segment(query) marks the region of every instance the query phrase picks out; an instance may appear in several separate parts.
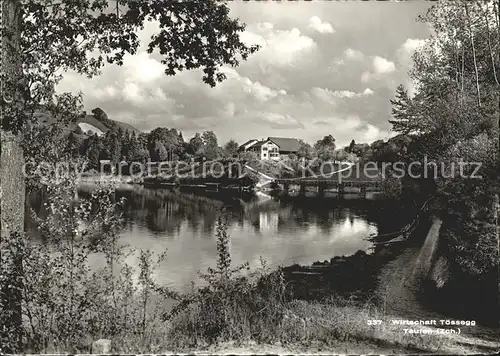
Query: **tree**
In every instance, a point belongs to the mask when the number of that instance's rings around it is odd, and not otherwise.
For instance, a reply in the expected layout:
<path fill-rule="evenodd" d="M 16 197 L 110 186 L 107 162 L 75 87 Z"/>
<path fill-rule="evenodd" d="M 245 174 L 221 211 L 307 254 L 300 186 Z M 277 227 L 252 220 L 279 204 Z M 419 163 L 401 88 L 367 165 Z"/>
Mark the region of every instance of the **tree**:
<path fill-rule="evenodd" d="M 348 157 L 348 153 L 343 149 L 337 149 L 336 151 L 335 149 L 333 156 L 335 161 L 339 161 L 340 162 L 345 161 Z"/>
<path fill-rule="evenodd" d="M 171 129 L 160 127 L 150 132 L 148 136 L 149 147 L 151 152 L 156 149 L 157 142 L 161 142 L 168 153 L 167 160 L 173 160 L 175 156 L 182 154 L 184 150 L 184 142 L 182 137 L 176 129 Z"/>
<path fill-rule="evenodd" d="M 138 149 L 139 151 L 140 147 L 135 133 L 133 131 L 128 142 L 128 146 L 127 155 L 128 161 L 134 162 L 137 161 Z"/>
<path fill-rule="evenodd" d="M 187 151 L 192 155 L 198 154 L 201 150 L 203 150 L 204 143 L 199 133 L 196 133 L 194 137 L 191 138 L 189 142 Z"/>
<path fill-rule="evenodd" d="M 169 157 L 169 154 L 164 145 L 160 141 L 156 141 L 155 146 L 155 156 L 159 162 L 167 161 Z"/>
<path fill-rule="evenodd" d="M 331 135 L 328 135 L 323 138 L 324 139 L 319 140 L 315 143 L 314 148 L 319 151 L 319 150 L 324 149 L 328 149 L 335 150 L 336 146 L 335 142 L 335 138 Z"/>
<path fill-rule="evenodd" d="M 231 139 L 225 144 L 224 149 L 225 155 L 228 157 L 234 157 L 237 155 L 237 151 L 239 147 L 238 143 L 235 140 Z"/>
<path fill-rule="evenodd" d="M 433 36 L 414 54 L 411 78 L 415 85 L 411 97 L 402 86 L 398 87 L 395 100 L 391 101 L 393 105 L 393 130 L 403 134 L 411 133 L 413 140 L 407 145 L 407 152 L 401 151 L 409 161 L 428 159 L 436 161 L 447 167 L 447 177 L 439 175 L 436 180 L 440 214 L 443 219 L 442 231 L 443 241 L 455 266 L 472 275 L 486 275 L 498 262 L 498 253 L 491 252 L 498 249 L 498 233 L 495 241 L 491 232 L 494 225 L 498 226 L 498 199 L 499 190 L 498 173 L 500 166 L 499 144 L 500 92 L 499 72 L 500 68 L 500 1 L 470 2 L 469 1 L 442 2 L 431 7 L 421 19 L 433 29 Z M 482 179 L 470 179 L 465 171 L 465 177 L 453 170 L 451 165 L 460 160 L 481 163 Z M 405 146 L 393 141 L 384 150 L 393 150 L 392 143 L 398 148 Z"/>
<path fill-rule="evenodd" d="M 204 131 L 201 137 L 203 142 L 204 156 L 207 160 L 213 160 L 217 158 L 218 158 L 220 152 L 219 151 L 218 141 L 216 136 L 214 132 L 212 131 Z"/>
<path fill-rule="evenodd" d="M 366 143 L 362 143 L 364 144 L 355 144 L 350 150 L 350 152 L 360 158 L 362 158 L 364 157 L 366 152 L 370 149 L 370 145 Z"/>
<path fill-rule="evenodd" d="M 88 76 L 95 76 L 106 62 L 121 65 L 126 54 L 135 54 L 140 44 L 137 33 L 146 21 L 153 20 L 158 24 L 158 31 L 152 36 L 148 46 L 148 53 L 156 51 L 163 56 L 162 63 L 166 66 L 165 73 L 172 76 L 180 71 L 199 68 L 203 70 L 203 81 L 212 86 L 226 78 L 220 68 L 225 65 L 235 66 L 257 50 L 258 46 L 247 46 L 240 39 L 239 34 L 245 28 L 238 20 L 229 18 L 229 10 L 226 4 L 213 0 L 191 2 L 128 0 L 107 1 L 95 0 L 80 2 L 65 0 L 55 2 L 36 0 L 3 0 L 2 5 L 2 90 L 1 95 L 3 114 L 2 123 L 2 146 L 0 176 L 2 182 L 1 221 L 3 235 L 24 231 L 24 195 L 25 187 L 21 163 L 24 158 L 24 150 L 29 151 L 29 143 L 23 142 L 23 134 L 37 125 L 34 113 L 43 103 L 43 109 L 63 120 L 71 120 L 70 115 L 60 116 L 62 104 L 77 117 L 81 111 L 78 100 L 68 100 L 69 96 L 54 96 L 54 88 L 61 78 L 60 71 L 71 69 Z M 19 349 L 18 340 L 2 335 L 2 344 L 7 345 L 3 351 L 14 352 Z M 12 319 L 1 320 L 7 333 L 18 328 L 20 317 Z M 18 298 L 13 293 L 1 293 L 4 297 L 9 294 L 10 301 L 2 301 L 2 305 L 12 306 L 12 298 Z M 90 57 L 91 53 L 101 53 Z"/>
<path fill-rule="evenodd" d="M 350 153 L 353 153 L 353 150 L 356 144 L 354 138 L 350 143 L 347 150 L 346 151 Z"/>
<path fill-rule="evenodd" d="M 121 157 L 125 159 L 126 160 L 128 160 L 131 147 L 130 148 L 131 143 L 130 142 L 131 136 L 129 133 L 128 129 L 123 133 L 122 138 L 121 153 Z"/>
<path fill-rule="evenodd" d="M 94 117 L 99 121 L 106 124 L 109 120 L 107 114 L 100 108 L 95 108 L 91 110 L 91 111 Z"/>
<path fill-rule="evenodd" d="M 107 144 L 108 144 L 109 152 L 109 158 L 111 162 L 115 164 L 120 162 L 122 158 L 121 154 L 122 148 L 122 144 L 118 133 L 112 132 L 110 132 L 109 138 Z"/>
<path fill-rule="evenodd" d="M 428 132 L 433 129 L 432 122 L 427 120 L 417 113 L 417 110 L 412 99 L 403 85 L 399 85 L 396 90 L 396 98 L 389 101 L 392 105 L 392 111 L 393 119 L 388 121 L 392 124 L 392 130 L 398 132 L 405 134 L 416 133 L 423 133 Z"/>
<path fill-rule="evenodd" d="M 302 140 L 299 140 L 299 151 L 298 149 L 297 155 L 299 158 L 303 158 L 308 160 L 312 159 L 312 149 L 311 145 L 306 142 Z"/>
<path fill-rule="evenodd" d="M 259 156 L 256 152 L 250 151 L 247 151 L 239 153 L 239 160 L 250 163 L 255 163 L 259 161 Z"/>
<path fill-rule="evenodd" d="M 68 137 L 66 151 L 71 157 L 78 157 L 80 147 L 82 143 L 78 135 L 71 131 Z"/>
<path fill-rule="evenodd" d="M 83 133 L 83 132 L 80 126 L 78 125 L 77 124 L 73 132 L 78 135 L 82 135 Z"/>
<path fill-rule="evenodd" d="M 99 160 L 101 153 L 104 149 L 104 146 L 101 139 L 96 134 L 88 138 L 86 153 L 85 154 L 89 162 L 89 168 L 99 169 L 100 165 Z"/>
<path fill-rule="evenodd" d="M 336 159 L 335 149 L 331 147 L 325 146 L 319 149 L 316 153 L 318 159 L 322 162 L 326 162 L 335 161 Z"/>

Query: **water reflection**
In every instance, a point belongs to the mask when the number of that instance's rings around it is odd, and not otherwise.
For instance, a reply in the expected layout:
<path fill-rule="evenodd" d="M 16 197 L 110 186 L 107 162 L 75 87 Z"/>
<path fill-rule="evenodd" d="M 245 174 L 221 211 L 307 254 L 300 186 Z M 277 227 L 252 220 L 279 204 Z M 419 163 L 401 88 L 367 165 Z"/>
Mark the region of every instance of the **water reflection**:
<path fill-rule="evenodd" d="M 199 282 L 197 273 L 215 265 L 216 252 L 215 235 L 215 222 L 221 208 L 225 207 L 229 217 L 228 230 L 231 237 L 231 256 L 234 264 L 249 262 L 252 267 L 258 267 L 261 255 L 271 267 L 296 263 L 308 264 L 318 260 L 329 260 L 332 256 L 351 255 L 360 250 L 370 253 L 372 245 L 365 237 L 388 228 L 394 229 L 394 221 L 388 223 L 387 216 L 376 203 L 349 203 L 341 204 L 337 201 L 279 201 L 263 195 L 248 199 L 225 196 L 202 196 L 165 189 L 130 188 L 117 190 L 117 198 L 126 197 L 124 212 L 126 223 L 121 235 L 120 242 L 142 249 L 151 249 L 159 253 L 167 249 L 167 258 L 158 270 L 157 279 L 177 290 L 184 290 L 190 286 L 191 281 Z M 83 187 L 79 196 L 90 194 L 92 187 Z M 41 198 L 29 199 L 32 206 L 40 205 Z M 136 264 L 136 256 L 131 256 L 127 262 Z M 96 257 L 95 264 L 102 263 Z"/>

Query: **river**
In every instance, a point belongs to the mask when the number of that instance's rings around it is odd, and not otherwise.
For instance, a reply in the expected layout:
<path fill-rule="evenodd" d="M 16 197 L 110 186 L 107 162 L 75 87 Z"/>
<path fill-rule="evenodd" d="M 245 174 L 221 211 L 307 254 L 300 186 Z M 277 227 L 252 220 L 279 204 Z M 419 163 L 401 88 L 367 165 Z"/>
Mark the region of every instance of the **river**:
<path fill-rule="evenodd" d="M 392 203 L 374 200 L 298 199 L 278 200 L 262 194 L 246 198 L 216 194 L 209 197 L 173 191 L 169 189 L 156 189 L 130 185 L 119 188 L 116 193 L 117 198 L 125 197 L 125 225 L 120 234 L 120 242 L 138 249 L 149 249 L 158 253 L 167 250 L 166 260 L 158 267 L 155 276 L 160 283 L 178 291 L 184 291 L 191 287 L 191 282 L 200 283 L 198 272 L 205 272 L 208 267 L 215 267 L 216 259 L 215 223 L 223 207 L 228 217 L 228 232 L 230 236 L 231 259 L 235 266 L 247 262 L 254 268 L 259 267 L 261 257 L 270 268 L 295 264 L 310 264 L 316 261 L 330 260 L 333 256 L 349 256 L 360 250 L 371 254 L 374 245 L 366 238 L 379 232 L 394 231 L 405 223 L 403 219 L 397 219 L 399 208 L 388 208 Z M 79 193 L 82 197 L 91 192 L 92 186 L 83 186 Z M 131 255 L 127 261 L 133 265 L 137 264 L 136 255 Z M 99 266 L 102 259 L 96 256 L 92 263 Z M 36 235 L 33 225 L 28 222 L 28 230 Z M 41 205 L 37 199 L 31 198 L 35 205 Z"/>

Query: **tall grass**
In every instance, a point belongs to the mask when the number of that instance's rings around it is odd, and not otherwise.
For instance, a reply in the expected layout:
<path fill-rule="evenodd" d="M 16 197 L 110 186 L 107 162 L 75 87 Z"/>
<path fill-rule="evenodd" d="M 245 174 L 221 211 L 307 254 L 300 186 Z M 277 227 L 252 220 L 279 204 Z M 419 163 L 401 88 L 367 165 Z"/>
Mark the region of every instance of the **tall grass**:
<path fill-rule="evenodd" d="M 254 340 L 260 342 L 272 342 L 279 339 L 279 326 L 286 312 L 287 294 L 283 273 L 279 270 L 272 273 L 262 260 L 262 267 L 253 272 L 243 273 L 249 270 L 248 264 L 232 267 L 230 255 L 230 239 L 227 233 L 227 219 L 222 214 L 218 219 L 216 230 L 217 242 L 217 265 L 216 269 L 210 268 L 199 276 L 208 283 L 206 287 L 194 289 L 185 295 L 177 306 L 167 317 L 171 324 L 168 337 L 172 342 L 172 347 L 197 347 L 232 340 Z"/>

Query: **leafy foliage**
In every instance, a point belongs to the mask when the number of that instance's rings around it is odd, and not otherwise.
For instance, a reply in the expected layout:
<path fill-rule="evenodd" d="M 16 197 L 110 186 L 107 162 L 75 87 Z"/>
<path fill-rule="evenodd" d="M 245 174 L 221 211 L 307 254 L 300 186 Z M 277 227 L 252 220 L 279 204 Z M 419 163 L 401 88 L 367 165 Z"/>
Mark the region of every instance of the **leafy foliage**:
<path fill-rule="evenodd" d="M 442 234 L 452 261 L 466 272 L 473 275 L 488 274 L 498 263 L 498 253 L 491 253 L 498 248 L 492 226 L 498 223 L 498 198 L 499 190 L 498 172 L 500 167 L 499 136 L 499 120 L 500 84 L 498 78 L 500 67 L 500 22 L 498 1 L 473 2 L 458 1 L 440 3 L 431 7 L 427 14 L 420 18 L 434 29 L 434 35 L 414 54 L 414 66 L 411 74 L 414 90 L 411 96 L 402 86 L 398 87 L 393 105 L 393 130 L 405 134 L 411 133 L 413 138 L 403 157 L 409 161 L 428 159 L 442 164 L 447 170 L 437 178 L 439 206 L 443 219 Z M 458 168 L 461 161 L 475 164 L 460 172 Z M 479 173 L 480 178 L 471 178 L 472 173 Z M 481 167 L 479 172 L 472 172 L 477 166 Z"/>
<path fill-rule="evenodd" d="M 328 135 L 323 138 L 324 139 L 319 140 L 315 143 L 314 148 L 317 150 L 328 149 L 335 150 L 336 146 L 335 142 L 335 138 L 331 135 Z"/>
<path fill-rule="evenodd" d="M 231 139 L 224 145 L 224 152 L 227 158 L 228 157 L 234 157 L 237 155 L 237 151 L 239 147 L 238 143 L 235 140 Z"/>
<path fill-rule="evenodd" d="M 73 195 L 77 192 L 73 177 L 48 185 L 45 193 L 46 199 L 45 206 L 47 217 L 33 216 L 37 222 L 41 240 L 25 237 L 2 239 L 2 268 L 1 278 L 13 278 L 9 274 L 20 269 L 13 268 L 9 260 L 22 257 L 22 272 L 18 277 L 23 290 L 21 303 L 23 319 L 22 330 L 24 348 L 33 352 L 88 352 L 92 341 L 104 337 L 110 337 L 124 347 L 135 341 L 137 348 L 142 343 L 151 344 L 150 338 L 156 334 L 151 330 L 156 319 L 153 311 L 166 296 L 175 296 L 164 289 L 160 289 L 152 277 L 155 266 L 164 258 L 164 254 L 155 262 L 150 251 L 139 251 L 139 267 L 136 272 L 125 260 L 134 250 L 118 243 L 118 232 L 122 227 L 120 210 L 121 202 L 113 202 L 113 187 L 103 187 L 96 190 L 89 199 L 74 200 Z M 105 264 L 103 268 L 92 267 L 92 260 L 96 254 L 104 257 Z M 156 303 L 152 301 L 155 295 L 160 296 Z"/>
<path fill-rule="evenodd" d="M 177 346 L 200 346 L 222 341 L 252 339 L 257 341 L 266 342 L 273 341 L 279 338 L 279 326 L 286 312 L 285 305 L 287 298 L 286 286 L 284 282 L 284 277 L 281 271 L 271 273 L 261 259 L 262 269 L 244 276 L 242 272 L 250 269 L 247 263 L 232 269 L 230 255 L 230 239 L 227 233 L 227 223 L 222 212 L 216 227 L 217 245 L 217 269 L 209 268 L 207 272 L 199 275 L 207 283 L 206 287 L 195 289 L 190 293 L 182 298 L 179 304 L 166 317 L 173 321 L 169 336 Z"/>

